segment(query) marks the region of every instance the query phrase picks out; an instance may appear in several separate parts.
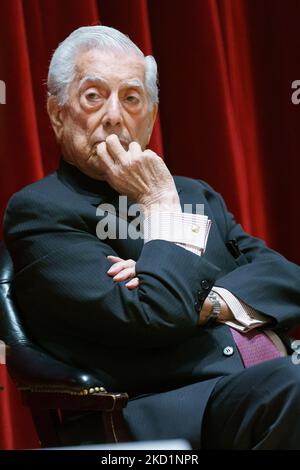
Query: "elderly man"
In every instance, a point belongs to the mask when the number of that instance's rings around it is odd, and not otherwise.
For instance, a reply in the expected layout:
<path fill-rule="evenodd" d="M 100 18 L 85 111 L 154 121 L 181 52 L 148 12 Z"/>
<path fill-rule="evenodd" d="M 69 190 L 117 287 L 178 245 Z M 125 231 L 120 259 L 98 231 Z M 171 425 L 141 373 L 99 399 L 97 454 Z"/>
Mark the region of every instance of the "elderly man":
<path fill-rule="evenodd" d="M 56 172 L 18 192 L 9 202 L 5 220 L 5 238 L 14 262 L 16 295 L 32 335 L 42 346 L 63 360 L 93 371 L 107 390 L 129 391 L 131 399 L 125 413 L 128 425 L 135 439 L 187 438 L 196 448 L 259 449 L 300 448 L 300 370 L 285 333 L 300 322 L 300 268 L 266 247 L 263 242 L 246 234 L 228 211 L 221 196 L 204 182 L 182 177 L 172 177 L 162 159 L 147 148 L 157 111 L 158 96 L 155 59 L 145 56 L 128 38 L 118 31 L 104 26 L 81 27 L 64 40 L 53 54 L 48 79 L 48 113 L 62 153 L 62 160 Z M 120 227 L 128 228 L 132 222 L 130 210 L 137 203 L 143 215 L 141 236 L 120 236 Z M 128 196 L 128 211 L 118 211 L 120 197 Z M 197 209 L 197 204 L 205 208 L 202 214 Z"/>

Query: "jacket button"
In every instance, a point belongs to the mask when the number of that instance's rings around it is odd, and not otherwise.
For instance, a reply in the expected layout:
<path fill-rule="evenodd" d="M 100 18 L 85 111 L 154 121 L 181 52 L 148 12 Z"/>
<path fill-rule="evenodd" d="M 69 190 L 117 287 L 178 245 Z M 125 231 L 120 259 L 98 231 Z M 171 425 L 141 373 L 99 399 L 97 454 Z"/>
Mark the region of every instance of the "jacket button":
<path fill-rule="evenodd" d="M 206 297 L 206 294 L 200 290 L 197 292 L 197 296 L 199 301 L 203 301 Z"/>
<path fill-rule="evenodd" d="M 194 303 L 195 310 L 199 313 L 200 307 L 199 303 L 197 302 Z"/>
<path fill-rule="evenodd" d="M 208 290 L 210 287 L 210 286 L 209 282 L 205 279 L 201 281 L 201 285 L 204 290 Z"/>
<path fill-rule="evenodd" d="M 226 346 L 223 350 L 223 354 L 226 356 L 232 356 L 234 353 L 234 348 L 230 346 Z"/>

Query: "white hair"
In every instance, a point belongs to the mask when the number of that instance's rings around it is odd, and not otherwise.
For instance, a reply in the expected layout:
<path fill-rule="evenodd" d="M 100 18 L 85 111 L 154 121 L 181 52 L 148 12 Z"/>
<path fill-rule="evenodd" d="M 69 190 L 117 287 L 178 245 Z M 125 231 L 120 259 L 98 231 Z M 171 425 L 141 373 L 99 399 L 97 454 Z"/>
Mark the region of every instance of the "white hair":
<path fill-rule="evenodd" d="M 54 52 L 50 63 L 47 83 L 49 95 L 53 95 L 57 97 L 58 102 L 61 106 L 66 103 L 68 99 L 68 87 L 75 76 L 77 55 L 83 50 L 89 50 L 94 48 L 116 50 L 122 50 L 128 53 L 134 53 L 145 60 L 145 72 L 146 88 L 149 95 L 151 105 L 158 102 L 157 63 L 152 55 L 145 56 L 139 48 L 132 42 L 128 36 L 113 28 L 105 26 L 89 26 L 87 27 L 81 27 L 72 32 L 57 48 Z"/>

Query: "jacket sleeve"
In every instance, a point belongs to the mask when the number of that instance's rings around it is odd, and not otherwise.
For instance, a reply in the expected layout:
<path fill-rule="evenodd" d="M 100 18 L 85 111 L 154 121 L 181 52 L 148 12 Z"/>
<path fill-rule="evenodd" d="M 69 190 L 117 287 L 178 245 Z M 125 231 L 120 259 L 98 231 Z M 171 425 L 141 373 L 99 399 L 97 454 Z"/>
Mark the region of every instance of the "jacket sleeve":
<path fill-rule="evenodd" d="M 222 225 L 225 229 L 225 237 L 227 241 L 235 239 L 241 252 L 237 261 L 239 265 L 236 269 L 217 279 L 215 285 L 229 290 L 239 299 L 260 312 L 268 316 L 273 320 L 272 324 L 274 329 L 282 329 L 287 331 L 299 325 L 300 321 L 300 267 L 273 250 L 269 249 L 263 241 L 247 234 L 235 220 L 232 214 L 228 211 L 223 198 L 205 183 L 202 182 L 208 190 L 211 196 L 215 199 L 215 203 L 219 205 L 219 213 L 223 215 Z"/>
<path fill-rule="evenodd" d="M 69 208 L 62 210 L 61 204 L 49 200 L 31 190 L 14 195 L 7 208 L 5 219 L 5 240 L 14 261 L 15 271 L 14 285 L 18 303 L 23 311 L 26 320 L 36 338 L 56 328 L 58 333 L 72 335 L 79 340 L 84 335 L 106 346 L 156 348 L 180 341 L 195 333 L 200 309 L 205 298 L 216 279 L 219 269 L 204 259 L 170 242 L 157 240 L 149 241 L 143 248 L 136 265 L 136 270 L 141 285 L 135 290 L 126 289 L 125 282 L 116 283 L 106 273 L 111 264 L 107 259 L 107 255 L 118 255 L 109 245 L 87 231 L 84 221 L 76 211 L 70 212 Z"/>

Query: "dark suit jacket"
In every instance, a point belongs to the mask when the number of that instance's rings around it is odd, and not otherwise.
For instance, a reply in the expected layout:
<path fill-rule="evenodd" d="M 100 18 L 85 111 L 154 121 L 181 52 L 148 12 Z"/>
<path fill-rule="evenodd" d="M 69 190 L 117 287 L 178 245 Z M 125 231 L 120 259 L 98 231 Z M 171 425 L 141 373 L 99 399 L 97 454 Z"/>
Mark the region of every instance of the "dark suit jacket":
<path fill-rule="evenodd" d="M 155 240 L 143 245 L 143 240 L 119 239 L 98 240 L 95 227 L 100 220 L 95 208 L 101 203 L 109 202 L 117 207 L 119 195 L 107 183 L 94 181 L 63 161 L 58 171 L 16 193 L 9 202 L 5 218 L 5 239 L 15 266 L 15 288 L 18 301 L 31 334 L 44 348 L 63 360 L 90 370 L 97 374 L 106 389 L 129 392 L 132 396 L 126 415 L 134 435 L 140 439 L 183 437 L 199 442 L 202 418 L 207 401 L 216 382 L 223 376 L 242 370 L 243 366 L 229 328 L 221 323 L 209 328 L 197 326 L 199 311 L 204 300 L 213 285 L 224 287 L 257 310 L 270 317 L 274 329 L 280 333 L 288 330 L 300 323 L 300 268 L 277 253 L 267 248 L 263 242 L 246 234 L 227 210 L 222 197 L 204 182 L 182 177 L 174 177 L 182 204 L 204 204 L 205 214 L 213 221 L 205 254 L 200 257 L 171 242 Z M 115 283 L 106 273 L 111 264 L 106 257 L 111 254 L 136 260 L 136 271 L 140 281 L 139 289 L 129 290 L 124 286 L 125 282 Z M 225 243 L 233 239 L 237 241 L 241 253 L 236 259 L 228 249 Z M 232 345 L 234 353 L 229 356 L 224 354 L 224 349 Z"/>

